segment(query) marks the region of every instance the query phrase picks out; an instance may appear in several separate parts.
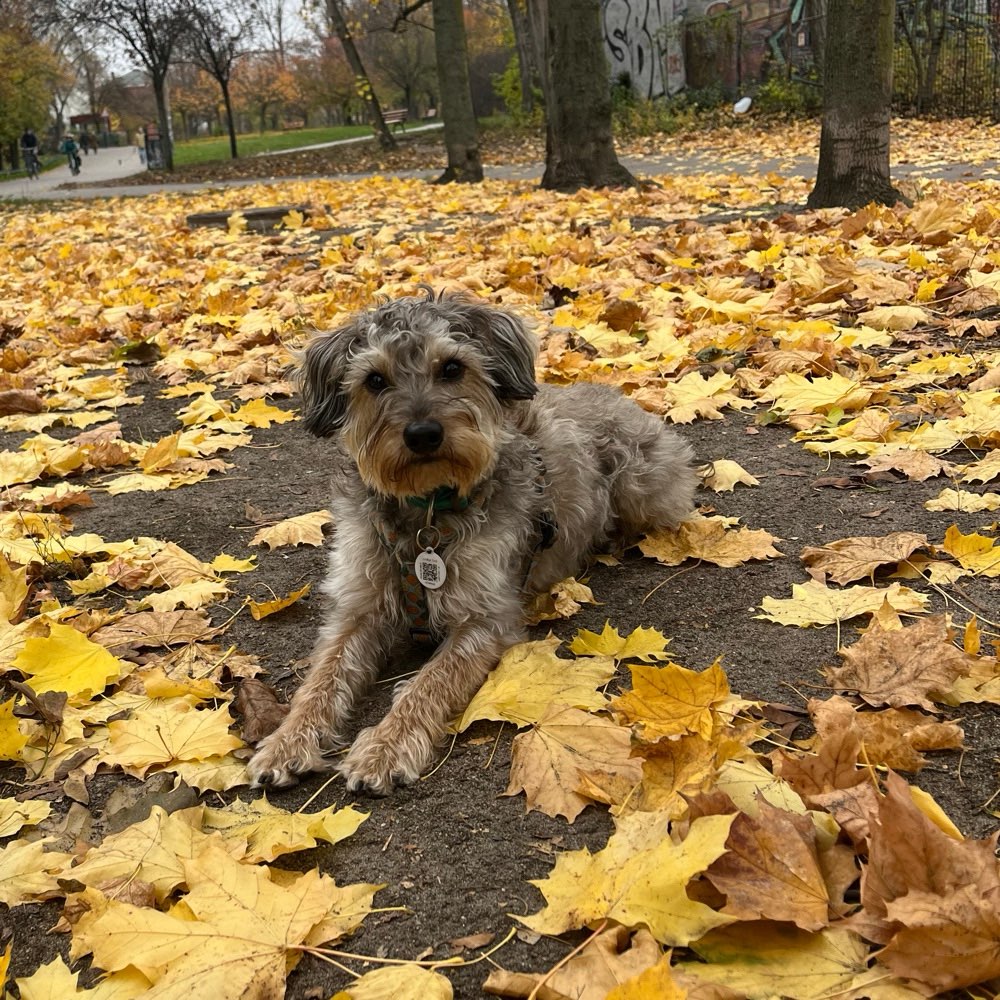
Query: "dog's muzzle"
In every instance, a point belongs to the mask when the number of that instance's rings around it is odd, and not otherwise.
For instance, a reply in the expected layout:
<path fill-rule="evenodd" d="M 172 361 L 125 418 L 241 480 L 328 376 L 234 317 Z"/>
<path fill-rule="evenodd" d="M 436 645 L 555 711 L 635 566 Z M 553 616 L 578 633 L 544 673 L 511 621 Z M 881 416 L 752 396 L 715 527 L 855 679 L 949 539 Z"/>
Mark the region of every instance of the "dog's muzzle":
<path fill-rule="evenodd" d="M 444 441 L 444 427 L 436 420 L 419 420 L 407 424 L 403 431 L 403 440 L 407 447 L 413 452 L 419 455 L 428 455 L 436 451 Z"/>

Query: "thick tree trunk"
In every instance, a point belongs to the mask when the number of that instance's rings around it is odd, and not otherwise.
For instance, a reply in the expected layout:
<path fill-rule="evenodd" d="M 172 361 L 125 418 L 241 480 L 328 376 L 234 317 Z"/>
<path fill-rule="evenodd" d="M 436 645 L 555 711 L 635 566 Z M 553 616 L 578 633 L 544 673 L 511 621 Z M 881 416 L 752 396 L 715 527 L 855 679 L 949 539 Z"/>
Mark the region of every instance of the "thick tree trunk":
<path fill-rule="evenodd" d="M 808 208 L 837 207 L 857 208 L 872 202 L 891 204 L 904 199 L 890 181 L 889 150 L 895 0 L 829 0 L 824 65 L 824 101 L 817 178 L 807 203 Z"/>
<path fill-rule="evenodd" d="M 448 162 L 446 170 L 436 182 L 478 182 L 484 178 L 478 143 L 478 135 L 469 82 L 467 49 L 462 0 L 433 0 L 432 4 L 437 70 Z"/>
<path fill-rule="evenodd" d="M 395 149 L 396 143 L 383 118 L 380 104 L 365 69 L 338 0 L 326 0 L 326 9 L 329 21 L 340 41 L 349 65 L 355 76 L 358 87 L 363 93 L 370 110 L 379 143 L 383 150 Z"/>
<path fill-rule="evenodd" d="M 160 134 L 160 139 L 164 168 L 169 171 L 174 171 L 172 132 L 165 78 L 153 76 L 152 81 Z"/>
<path fill-rule="evenodd" d="M 636 179 L 618 162 L 614 148 L 611 119 L 612 113 L 608 67 L 601 30 L 601 1 L 596 0 L 533 0 L 532 22 L 535 30 L 545 29 L 538 37 L 544 40 L 543 85 L 546 103 L 546 167 L 541 187 L 559 190 L 574 190 L 584 187 L 633 186 Z"/>

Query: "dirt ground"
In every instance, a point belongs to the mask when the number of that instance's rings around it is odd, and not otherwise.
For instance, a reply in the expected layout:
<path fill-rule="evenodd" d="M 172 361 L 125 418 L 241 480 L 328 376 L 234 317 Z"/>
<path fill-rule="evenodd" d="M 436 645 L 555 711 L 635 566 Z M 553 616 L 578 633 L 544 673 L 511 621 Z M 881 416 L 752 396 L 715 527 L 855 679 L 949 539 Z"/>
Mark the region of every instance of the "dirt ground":
<path fill-rule="evenodd" d="M 926 512 L 921 503 L 938 492 L 941 484 L 905 482 L 844 491 L 816 485 L 820 478 L 856 472 L 845 460 L 829 465 L 792 442 L 787 428 L 755 426 L 753 415 L 736 414 L 681 429 L 703 459 L 735 458 L 762 483 L 727 494 L 702 493 L 703 504 L 779 536 L 784 558 L 729 570 L 701 564 L 668 569 L 633 553 L 619 568 L 595 567 L 589 580 L 600 605 L 584 607 L 574 619 L 536 627 L 534 638 L 550 631 L 567 640 L 580 628 L 600 629 L 606 619 L 623 632 L 641 625 L 656 627 L 668 635 L 677 662 L 701 669 L 721 655 L 734 690 L 749 697 L 801 706 L 813 692 L 825 690 L 818 668 L 836 663 L 836 630 L 787 628 L 753 617 L 764 595 L 788 596 L 791 584 L 806 579 L 797 555 L 802 547 L 850 535 L 911 529 L 939 539 L 953 516 Z M 514 729 L 481 722 L 459 738 L 442 765 L 423 781 L 383 799 L 354 796 L 337 780 L 323 788 L 312 807 L 353 804 L 372 815 L 356 834 L 343 843 L 281 858 L 281 866 L 305 870 L 317 865 L 341 882 L 385 883 L 375 903 L 400 909 L 370 916 L 344 950 L 398 958 L 446 957 L 452 940 L 479 933 L 507 934 L 511 915 L 535 912 L 543 901 L 527 880 L 546 876 L 554 862 L 554 850 L 602 847 L 611 827 L 605 811 L 590 806 L 573 825 L 535 813 L 525 815 L 523 800 L 504 796 Z M 100 497 L 94 508 L 73 513 L 77 529 L 122 538 L 143 534 L 172 539 L 204 560 L 223 550 L 241 556 L 257 526 L 248 518 L 248 504 L 272 520 L 321 509 L 328 495 L 323 442 L 308 437 L 296 422 L 256 432 L 253 445 L 233 452 L 236 467 L 223 477 L 177 491 Z M 966 705 L 960 717 L 967 734 L 968 751 L 937 754 L 916 782 L 932 792 L 966 835 L 982 836 L 997 824 L 982 804 L 996 792 L 1000 723 L 996 707 Z M 262 658 L 272 683 L 287 695 L 295 685 L 296 661 L 307 655 L 322 612 L 319 599 L 306 599 L 262 625 L 243 613 L 227 632 L 227 641 Z M 30 974 L 68 944 L 68 936 L 45 934 L 57 918 L 59 903 L 19 907 L 15 921 L 13 976 Z M 281 594 L 320 578 L 326 561 L 321 549 L 301 548 L 260 552 L 260 569 L 235 584 L 256 577 Z M 174 403 L 158 399 L 156 381 L 136 381 L 147 402 L 120 411 L 125 437 L 152 440 L 175 429 Z M 494 958 L 507 969 L 547 969 L 573 946 L 565 941 L 513 939 Z M 289 998 L 326 998 L 349 981 L 339 970 L 306 957 L 288 980 Z M 448 971 L 458 998 L 478 998 L 489 967 L 477 964 Z M 272 803 L 294 810 L 316 794 L 326 779 L 314 775 L 292 790 L 270 793 Z M 134 780 L 116 774 L 93 778 L 91 810 L 100 821 L 107 795 Z M 966 604 L 989 611 L 999 605 L 996 581 L 963 584 Z M 384 683 L 368 703 L 358 727 L 371 724 L 388 707 L 392 685 Z M 979 518 L 956 516 L 964 532 L 975 528 Z M 930 593 L 934 610 L 944 610 L 942 595 Z M 227 605 L 234 612 L 244 596 L 238 592 Z M 249 593 L 259 600 L 268 595 L 251 585 Z M 403 673 L 414 666 L 404 661 L 393 668 Z M 232 794 L 253 796 L 246 787 Z"/>

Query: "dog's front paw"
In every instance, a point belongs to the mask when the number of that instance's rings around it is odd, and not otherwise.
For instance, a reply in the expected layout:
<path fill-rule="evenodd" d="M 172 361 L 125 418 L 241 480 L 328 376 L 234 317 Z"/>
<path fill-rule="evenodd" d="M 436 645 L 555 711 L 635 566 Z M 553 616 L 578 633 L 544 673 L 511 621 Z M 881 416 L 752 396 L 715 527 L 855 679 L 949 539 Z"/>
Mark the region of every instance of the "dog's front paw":
<path fill-rule="evenodd" d="M 351 792 L 364 790 L 377 795 L 388 795 L 396 784 L 413 784 L 433 758 L 434 743 L 422 734 L 407 733 L 402 739 L 387 735 L 382 725 L 362 730 L 339 768 Z"/>
<path fill-rule="evenodd" d="M 247 766 L 253 786 L 287 787 L 297 783 L 300 775 L 313 771 L 330 770 L 331 764 L 323 754 L 321 746 L 311 733 L 292 730 L 284 731 L 280 728 L 260 742 L 256 753 Z"/>

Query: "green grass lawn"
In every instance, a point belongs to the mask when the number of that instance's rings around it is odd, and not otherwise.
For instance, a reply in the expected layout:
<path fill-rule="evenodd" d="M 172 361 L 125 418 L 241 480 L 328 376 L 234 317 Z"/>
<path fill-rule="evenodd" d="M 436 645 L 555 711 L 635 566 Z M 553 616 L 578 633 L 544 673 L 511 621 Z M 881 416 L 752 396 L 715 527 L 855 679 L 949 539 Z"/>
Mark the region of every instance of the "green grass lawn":
<path fill-rule="evenodd" d="M 277 151 L 361 136 L 372 136 L 372 129 L 366 125 L 299 129 L 283 131 L 237 135 L 237 146 L 240 157 L 251 156 L 261 152 Z M 175 141 L 174 160 L 177 166 L 229 159 L 230 155 L 228 135 L 184 141 Z"/>

